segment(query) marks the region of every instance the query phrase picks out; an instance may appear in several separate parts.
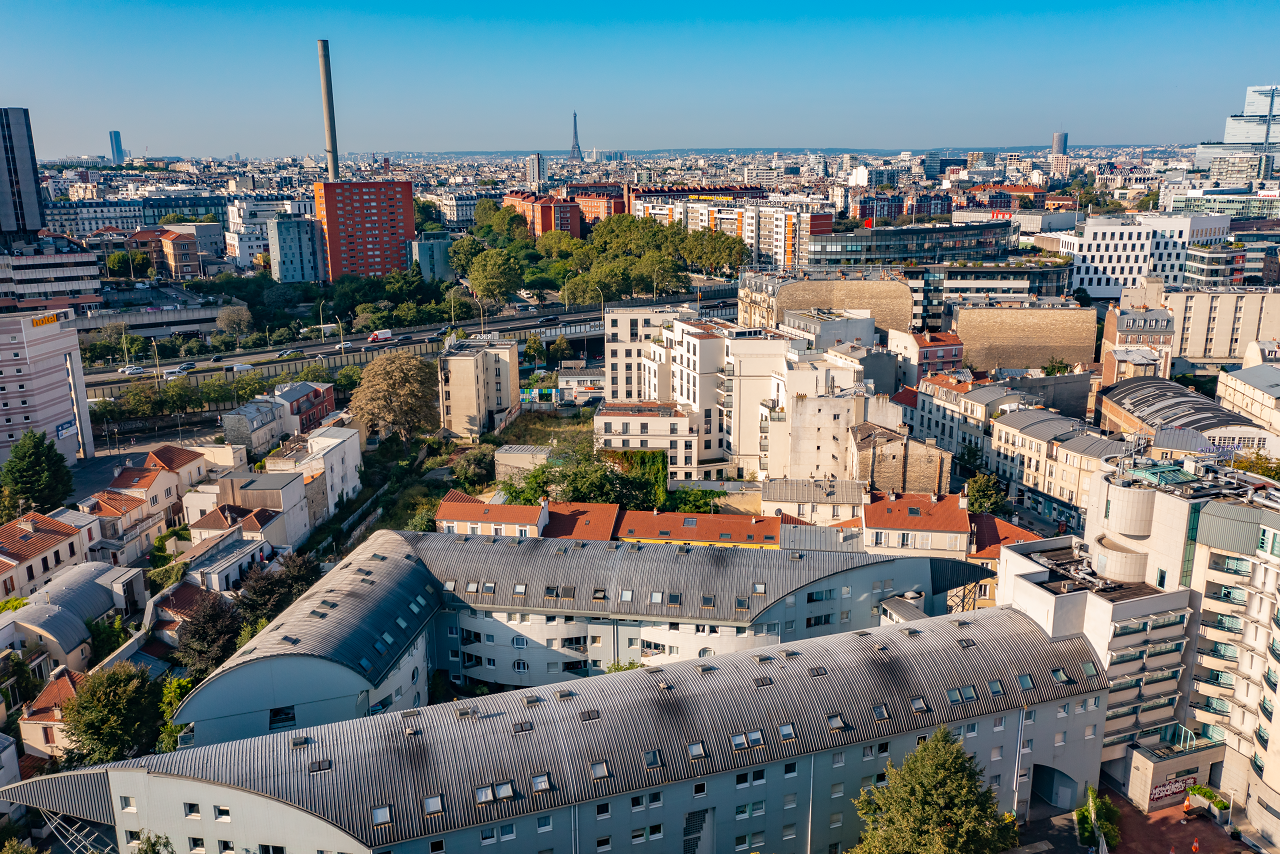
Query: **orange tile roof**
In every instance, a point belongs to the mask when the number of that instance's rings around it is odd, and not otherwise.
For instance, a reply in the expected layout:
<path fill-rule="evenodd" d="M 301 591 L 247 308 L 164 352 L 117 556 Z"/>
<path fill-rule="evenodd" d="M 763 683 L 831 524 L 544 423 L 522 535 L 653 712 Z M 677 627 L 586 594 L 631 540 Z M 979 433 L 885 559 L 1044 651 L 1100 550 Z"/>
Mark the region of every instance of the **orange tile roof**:
<path fill-rule="evenodd" d="M 172 471 L 176 471 L 204 457 L 202 454 L 182 447 L 170 445 L 163 445 L 149 453 L 145 462 L 145 468 L 161 468 Z"/>
<path fill-rule="evenodd" d="M 130 511 L 145 504 L 145 499 L 113 490 L 105 490 L 93 494 L 91 498 L 98 500 L 98 507 L 91 511 L 91 515 L 112 517 L 123 516 Z"/>
<path fill-rule="evenodd" d="M 62 707 L 75 696 L 79 687 L 87 677 L 82 674 L 63 667 L 47 684 L 33 703 L 29 713 L 24 713 L 22 720 L 41 722 L 54 722 L 60 719 L 55 716 L 54 707 Z"/>
<path fill-rule="evenodd" d="M 206 595 L 214 595 L 189 582 L 185 582 L 176 587 L 159 605 L 180 619 L 189 618 L 202 597 Z"/>
<path fill-rule="evenodd" d="M 436 513 L 436 520 L 460 522 L 487 522 L 497 524 L 522 524 L 535 525 L 539 520 L 542 509 L 540 505 L 529 506 L 521 505 L 495 505 L 479 503 L 453 502 L 446 503 L 442 501 Z"/>
<path fill-rule="evenodd" d="M 936 503 L 930 493 L 899 493 L 897 500 L 890 500 L 886 493 L 874 491 L 870 493 L 871 503 L 863 505 L 863 519 L 866 528 L 873 529 L 961 532 L 969 533 L 969 520 L 967 511 L 959 507 L 959 495 L 945 495 Z"/>
<path fill-rule="evenodd" d="M 890 399 L 894 403 L 913 409 L 917 407 L 917 391 L 913 388 L 907 387 L 894 394 Z"/>
<path fill-rule="evenodd" d="M 779 517 L 781 524 L 790 525 L 796 525 L 813 526 L 813 523 L 807 521 L 787 513 L 782 513 Z"/>
<path fill-rule="evenodd" d="M 456 489 L 451 488 L 441 500 L 441 503 L 468 503 L 479 504 L 484 503 L 480 499 L 462 492 Z"/>
<path fill-rule="evenodd" d="M 625 511 L 618 523 L 616 535 L 620 538 L 640 538 L 690 542 L 744 544 L 777 544 L 781 525 L 781 517 L 755 516 L 732 514 L 713 514 L 637 511 Z"/>
<path fill-rule="evenodd" d="M 993 515 L 970 513 L 969 518 L 975 541 L 971 557 L 994 560 L 1000 557 L 1001 547 L 1005 544 L 1013 544 L 1043 539 L 1030 531 L 1023 529 Z"/>
<path fill-rule="evenodd" d="M 222 531 L 238 525 L 245 531 L 259 532 L 277 516 L 279 512 L 266 508 L 251 509 L 224 503 L 189 525 L 192 529 Z"/>
<path fill-rule="evenodd" d="M 79 533 L 77 528 L 33 512 L 28 513 L 16 520 L 0 527 L 0 554 L 16 563 L 34 558 L 59 546 Z M 21 525 L 24 521 L 33 523 L 33 530 L 28 530 Z"/>
<path fill-rule="evenodd" d="M 134 467 L 132 468 L 124 468 L 109 485 L 109 489 L 149 489 L 158 475 L 158 470 Z"/>
<path fill-rule="evenodd" d="M 612 539 L 621 507 L 617 504 L 562 502 L 549 502 L 549 520 L 541 536 L 549 538 L 565 538 L 585 540 L 607 541 Z"/>

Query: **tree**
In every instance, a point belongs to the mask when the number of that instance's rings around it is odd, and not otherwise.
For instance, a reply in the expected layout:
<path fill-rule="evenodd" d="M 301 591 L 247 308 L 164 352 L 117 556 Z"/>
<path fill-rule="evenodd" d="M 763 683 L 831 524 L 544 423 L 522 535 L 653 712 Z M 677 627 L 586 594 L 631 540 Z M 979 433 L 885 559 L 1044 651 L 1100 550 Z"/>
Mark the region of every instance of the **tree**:
<path fill-rule="evenodd" d="M 279 559 L 279 568 L 277 572 L 281 579 L 289 604 L 307 592 L 321 578 L 321 570 L 318 562 L 312 555 L 293 552 Z"/>
<path fill-rule="evenodd" d="M 539 361 L 546 358 L 546 351 L 540 338 L 536 335 L 530 335 L 526 340 L 524 351 L 524 355 L 532 364 L 536 370 Z"/>
<path fill-rule="evenodd" d="M 172 213 L 165 215 L 160 218 L 159 223 L 161 225 L 178 224 L 192 222 L 192 219 L 180 214 Z"/>
<path fill-rule="evenodd" d="M 552 344 L 549 349 L 549 358 L 554 360 L 559 363 L 572 357 L 574 353 L 573 349 L 564 335 L 560 335 Z"/>
<path fill-rule="evenodd" d="M 418 232 L 443 230 L 440 224 L 441 215 L 438 206 L 433 202 L 414 199 L 415 213 L 415 227 Z"/>
<path fill-rule="evenodd" d="M 1024 196 L 1019 196 L 1018 201 L 1018 208 L 1021 210 L 1030 210 L 1034 209 L 1034 202 L 1030 197 Z"/>
<path fill-rule="evenodd" d="M 1053 356 L 1046 365 L 1042 366 L 1042 370 L 1046 376 L 1055 376 L 1068 374 L 1070 366 L 1057 356 Z"/>
<path fill-rule="evenodd" d="M 135 854 L 175 854 L 174 848 L 167 835 L 154 834 L 144 828 L 136 845 L 132 846 Z"/>
<path fill-rule="evenodd" d="M 8 460 L 0 471 L 0 484 L 39 513 L 47 513 L 61 505 L 74 491 L 72 475 L 64 457 L 53 442 L 47 439 L 46 433 L 27 430 L 13 447 Z"/>
<path fill-rule="evenodd" d="M 469 280 L 472 290 L 480 299 L 489 301 L 496 306 L 504 305 L 523 284 L 523 277 L 519 263 L 504 250 L 487 250 L 471 261 L 469 269 Z"/>
<path fill-rule="evenodd" d="M 16 838 L 10 838 L 4 844 L 3 848 L 0 848 L 0 854 L 39 854 L 39 850 L 23 842 Z"/>
<path fill-rule="evenodd" d="M 150 680 L 148 671 L 127 660 L 85 676 L 79 686 L 74 697 L 66 702 L 62 709 L 64 730 L 70 746 L 65 759 L 73 766 L 94 765 L 121 760 L 142 751 L 149 751 L 156 742 L 160 720 L 157 686 Z"/>
<path fill-rule="evenodd" d="M 857 854 L 989 854 L 1018 846 L 1016 824 L 1011 814 L 1000 814 L 995 790 L 985 785 L 976 759 L 969 756 L 946 727 L 941 727 L 908 755 L 899 769 L 887 762 L 887 785 L 864 788 L 855 803 L 865 825 L 862 840 L 853 851 Z"/>
<path fill-rule="evenodd" d="M 192 384 L 185 378 L 176 378 L 167 382 L 161 393 L 164 408 L 171 413 L 180 413 L 184 414 L 194 409 L 203 408 L 204 400 L 200 389 Z"/>
<path fill-rule="evenodd" d="M 125 643 L 131 636 L 131 631 L 124 623 L 122 615 L 117 615 L 113 621 L 85 621 L 90 634 L 91 658 L 93 664 L 101 661 Z"/>
<path fill-rule="evenodd" d="M 286 311 L 296 306 L 298 297 L 293 287 L 288 284 L 278 284 L 266 290 L 263 296 L 264 305 L 273 311 Z"/>
<path fill-rule="evenodd" d="M 1237 458 L 1230 464 L 1233 468 L 1255 474 L 1275 480 L 1280 476 L 1280 462 L 1256 450 L 1246 456 Z"/>
<path fill-rule="evenodd" d="M 718 510 L 714 500 L 728 496 L 726 491 L 697 488 L 693 489 L 679 489 L 669 493 L 664 509 L 673 512 L 715 514 Z"/>
<path fill-rule="evenodd" d="M 182 701 L 195 686 L 195 680 L 191 678 L 180 678 L 166 677 L 161 687 L 160 710 L 163 722 L 155 750 L 160 753 L 176 751 L 178 744 L 178 738 L 184 727 L 173 723 L 173 719 Z"/>
<path fill-rule="evenodd" d="M 197 387 L 205 404 L 215 405 L 232 401 L 234 397 L 234 391 L 231 385 L 223 377 L 213 376 L 200 383 Z"/>
<path fill-rule="evenodd" d="M 475 258 L 487 250 L 483 243 L 473 237 L 468 235 L 452 243 L 448 250 L 450 263 L 454 271 L 460 276 L 467 277 L 472 262 Z"/>
<path fill-rule="evenodd" d="M 488 226 L 491 226 L 493 218 L 500 209 L 496 201 L 489 199 L 480 199 L 476 204 L 473 215 L 476 229 Z"/>
<path fill-rule="evenodd" d="M 25 501 L 14 493 L 9 487 L 3 487 L 0 491 L 0 526 L 15 520 L 25 513 Z"/>
<path fill-rule="evenodd" d="M 269 622 L 265 619 L 259 619 L 256 623 L 246 621 L 242 626 L 236 642 L 237 649 L 242 648 L 266 627 Z"/>
<path fill-rule="evenodd" d="M 613 673 L 624 672 L 640 668 L 643 664 L 639 661 L 633 660 L 634 661 L 623 662 L 619 661 L 611 662 L 605 669 L 605 673 Z"/>
<path fill-rule="evenodd" d="M 358 386 L 351 398 L 350 410 L 371 428 L 397 433 L 406 445 L 421 431 L 435 425 L 438 421 L 436 394 L 437 380 L 435 368 L 418 356 L 405 352 L 390 352 L 379 356 L 365 367 Z"/>
<path fill-rule="evenodd" d="M 234 376 L 231 385 L 238 399 L 242 401 L 250 400 L 257 395 L 265 393 L 268 383 L 259 370 L 240 372 Z"/>
<path fill-rule="evenodd" d="M 235 644 L 243 619 L 242 615 L 228 599 L 217 593 L 209 592 L 199 598 L 189 618 L 182 623 L 178 630 L 179 646 L 174 656 L 188 668 L 188 675 L 197 680 L 202 680 L 235 652 Z"/>
<path fill-rule="evenodd" d="M 256 566 L 248 571 L 236 597 L 236 605 L 246 624 L 255 624 L 263 619 L 269 621 L 279 614 L 289 603 L 284 601 L 285 591 L 278 572 L 267 572 Z"/>
<path fill-rule="evenodd" d="M 339 394 L 349 396 L 360 384 L 362 371 L 359 365 L 347 365 L 340 369 L 337 373 L 334 378 L 335 389 Z"/>
<path fill-rule="evenodd" d="M 484 485 L 493 481 L 495 473 L 495 456 L 496 448 L 491 445 L 485 444 L 464 454 L 453 464 L 453 475 L 467 487 L 475 487 Z"/>
<path fill-rule="evenodd" d="M 238 347 L 240 337 L 252 331 L 254 322 L 252 314 L 247 307 L 233 305 L 222 309 L 219 313 L 216 322 L 217 327 L 227 333 L 236 336 Z"/>
<path fill-rule="evenodd" d="M 332 383 L 333 379 L 328 370 L 320 363 L 314 362 L 298 373 L 294 375 L 294 380 L 299 381 L 317 383 Z"/>
<path fill-rule="evenodd" d="M 978 474 L 967 481 L 968 510 L 972 513 L 985 513 L 1005 517 L 1011 515 L 1011 510 L 1005 492 L 1000 486 L 998 479 L 994 475 L 986 474 Z"/>
<path fill-rule="evenodd" d="M 117 278 L 130 278 L 142 275 L 151 265 L 150 257 L 144 252 L 139 250 L 125 251 L 113 252 L 107 259 L 107 269 L 110 276 Z"/>
<path fill-rule="evenodd" d="M 1092 299 L 1088 291 L 1085 287 L 1081 286 L 1076 289 L 1073 295 L 1074 299 L 1083 307 L 1092 307 Z"/>

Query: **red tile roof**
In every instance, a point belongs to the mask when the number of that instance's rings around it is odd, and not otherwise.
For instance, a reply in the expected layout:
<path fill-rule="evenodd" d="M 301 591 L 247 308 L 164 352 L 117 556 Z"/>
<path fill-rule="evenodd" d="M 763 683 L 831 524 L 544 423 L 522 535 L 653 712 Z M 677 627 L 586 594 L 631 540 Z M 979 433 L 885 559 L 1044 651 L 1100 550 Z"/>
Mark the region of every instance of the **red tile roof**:
<path fill-rule="evenodd" d="M 115 517 L 124 516 L 130 511 L 145 504 L 145 499 L 113 490 L 105 490 L 94 494 L 90 497 L 97 500 L 98 505 L 93 511 L 87 511 L 96 516 Z"/>
<path fill-rule="evenodd" d="M 550 502 L 548 507 L 549 519 L 541 534 L 545 538 L 565 538 L 585 540 L 608 541 L 612 539 L 621 508 L 618 504 L 560 502 Z"/>
<path fill-rule="evenodd" d="M 28 513 L 16 520 L 0 527 L 0 555 L 16 563 L 34 558 L 55 548 L 77 535 L 79 529 L 37 513 Z M 22 526 L 24 522 L 31 523 L 32 531 Z"/>
<path fill-rule="evenodd" d="M 777 544 L 781 525 L 781 517 L 755 516 L 732 514 L 713 514 L 637 511 L 625 511 L 617 524 L 616 536 L 621 539 L 636 538 L 689 542 L 743 544 Z"/>
<path fill-rule="evenodd" d="M 542 509 L 540 505 L 495 505 L 479 503 L 455 502 L 446 503 L 442 501 L 436 513 L 436 520 L 459 522 L 487 522 L 497 524 L 520 524 L 535 525 L 540 518 Z"/>
<path fill-rule="evenodd" d="M 52 722 L 60 720 L 55 714 L 55 706 L 61 708 L 71 699 L 75 697 L 78 689 L 87 677 L 83 674 L 62 667 L 44 688 L 33 703 L 29 712 L 23 714 L 23 721 Z"/>
<path fill-rule="evenodd" d="M 109 489 L 149 489 L 158 475 L 158 470 L 134 467 L 132 468 L 124 468 L 109 485 Z"/>
<path fill-rule="evenodd" d="M 930 493 L 899 493 L 896 500 L 891 500 L 886 493 L 873 491 L 870 495 L 871 503 L 863 505 L 863 518 L 866 529 L 881 529 L 923 531 L 969 532 L 969 513 L 959 507 L 959 495 L 945 495 L 936 503 Z"/>
<path fill-rule="evenodd" d="M 781 524 L 790 525 L 799 525 L 812 526 L 812 523 L 787 513 L 782 513 L 779 517 Z"/>
<path fill-rule="evenodd" d="M 906 387 L 896 393 L 890 398 L 892 402 L 913 409 L 917 407 L 917 392 L 915 388 Z"/>
<path fill-rule="evenodd" d="M 184 582 L 176 587 L 159 605 L 180 619 L 189 618 L 202 597 L 206 595 L 214 595 L 189 582 Z"/>
<path fill-rule="evenodd" d="M 1002 545 L 1041 540 L 1039 536 L 1031 532 L 990 514 L 982 514 L 970 513 L 969 518 L 974 537 L 973 551 L 970 556 L 975 558 L 994 560 L 999 559 Z"/>
<path fill-rule="evenodd" d="M 479 499 L 455 489 L 451 488 L 441 500 L 441 503 L 457 503 L 480 504 L 484 503 Z"/>
<path fill-rule="evenodd" d="M 227 530 L 237 525 L 241 526 L 244 531 L 259 532 L 280 513 L 267 508 L 257 508 L 252 510 L 235 505 L 222 504 L 189 525 L 193 529 L 218 531 Z"/>
<path fill-rule="evenodd" d="M 204 457 L 201 453 L 177 446 L 169 445 L 163 445 L 149 453 L 145 462 L 145 468 L 161 468 L 172 471 L 176 471 Z"/>

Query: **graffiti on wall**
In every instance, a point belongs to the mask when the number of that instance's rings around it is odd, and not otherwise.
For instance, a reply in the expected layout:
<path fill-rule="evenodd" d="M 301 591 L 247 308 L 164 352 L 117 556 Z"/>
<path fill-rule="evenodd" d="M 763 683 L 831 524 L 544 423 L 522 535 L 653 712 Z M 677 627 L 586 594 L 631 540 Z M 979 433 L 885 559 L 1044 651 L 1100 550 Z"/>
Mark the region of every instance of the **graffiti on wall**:
<path fill-rule="evenodd" d="M 1165 782 L 1152 788 L 1149 797 L 1149 802 L 1156 802 L 1184 792 L 1187 788 L 1196 784 L 1196 776 L 1188 776 Z"/>

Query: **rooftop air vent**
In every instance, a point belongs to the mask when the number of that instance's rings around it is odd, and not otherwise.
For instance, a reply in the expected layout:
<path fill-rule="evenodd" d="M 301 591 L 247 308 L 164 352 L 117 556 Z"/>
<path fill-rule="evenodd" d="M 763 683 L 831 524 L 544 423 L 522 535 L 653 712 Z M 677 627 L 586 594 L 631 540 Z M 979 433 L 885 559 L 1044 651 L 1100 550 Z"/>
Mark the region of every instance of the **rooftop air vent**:
<path fill-rule="evenodd" d="M 542 699 L 536 695 L 528 695 L 524 697 L 524 702 L 527 707 L 536 706 Z"/>
<path fill-rule="evenodd" d="M 919 633 L 919 630 L 909 627 L 905 626 L 899 629 L 900 633 L 906 636 L 912 636 Z"/>
<path fill-rule="evenodd" d="M 663 668 L 659 666 L 653 666 L 644 668 L 645 672 L 652 673 L 659 673 L 663 672 Z"/>
<path fill-rule="evenodd" d="M 703 673 L 708 673 L 713 671 L 716 669 L 713 665 L 707 664 L 702 664 L 698 666 L 699 671 Z"/>
<path fill-rule="evenodd" d="M 464 543 L 467 541 L 467 537 L 464 535 L 458 535 L 455 539 L 455 543 Z"/>
<path fill-rule="evenodd" d="M 571 698 L 574 696 L 574 692 L 570 690 L 563 690 L 555 692 L 557 699 L 562 700 L 566 700 Z"/>

